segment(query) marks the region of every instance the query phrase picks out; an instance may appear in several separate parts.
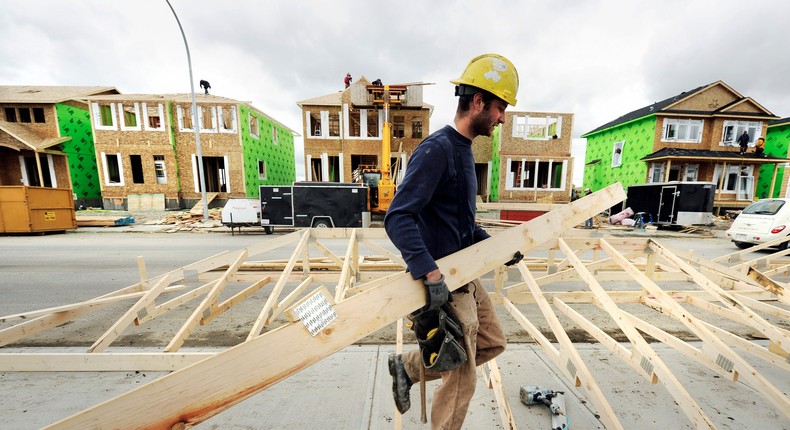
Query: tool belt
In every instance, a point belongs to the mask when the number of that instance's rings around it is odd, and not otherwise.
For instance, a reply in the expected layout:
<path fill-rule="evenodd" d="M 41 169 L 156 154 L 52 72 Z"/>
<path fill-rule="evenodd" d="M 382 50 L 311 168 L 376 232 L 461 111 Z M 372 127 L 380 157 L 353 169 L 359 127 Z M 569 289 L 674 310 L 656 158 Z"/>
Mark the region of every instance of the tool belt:
<path fill-rule="evenodd" d="M 439 372 L 445 372 L 455 369 L 467 361 L 467 355 L 463 346 L 463 335 L 460 323 L 449 306 L 446 304 L 434 310 L 417 313 L 409 316 L 412 321 L 412 325 L 420 350 L 423 365 L 426 369 Z"/>

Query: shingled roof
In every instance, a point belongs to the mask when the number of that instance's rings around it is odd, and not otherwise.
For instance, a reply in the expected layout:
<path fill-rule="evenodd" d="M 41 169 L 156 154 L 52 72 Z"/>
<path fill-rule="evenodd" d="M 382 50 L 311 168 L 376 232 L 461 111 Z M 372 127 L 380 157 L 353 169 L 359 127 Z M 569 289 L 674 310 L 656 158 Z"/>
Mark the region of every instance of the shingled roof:
<path fill-rule="evenodd" d="M 704 115 L 713 115 L 719 113 L 727 113 L 727 111 L 731 111 L 734 106 L 748 101 L 755 104 L 765 111 L 765 113 L 749 113 L 748 116 L 768 118 L 777 118 L 749 97 L 744 97 L 722 81 L 717 81 L 710 84 L 700 86 L 660 101 L 630 112 L 593 130 L 582 135 L 581 137 L 585 137 L 610 128 L 658 113 L 675 114 Z M 714 86 L 721 85 L 725 87 L 739 98 L 723 106 L 719 106 L 713 110 L 699 111 L 672 109 L 677 103 L 689 98 L 695 94 Z"/>
<path fill-rule="evenodd" d="M 691 159 L 695 158 L 702 159 L 726 159 L 729 161 L 753 161 L 776 162 L 785 162 L 790 161 L 790 159 L 776 157 L 771 155 L 759 155 L 752 152 L 743 154 L 735 151 L 720 151 L 693 149 L 669 148 L 663 148 L 640 159 L 643 161 L 671 158 L 678 158 Z"/>

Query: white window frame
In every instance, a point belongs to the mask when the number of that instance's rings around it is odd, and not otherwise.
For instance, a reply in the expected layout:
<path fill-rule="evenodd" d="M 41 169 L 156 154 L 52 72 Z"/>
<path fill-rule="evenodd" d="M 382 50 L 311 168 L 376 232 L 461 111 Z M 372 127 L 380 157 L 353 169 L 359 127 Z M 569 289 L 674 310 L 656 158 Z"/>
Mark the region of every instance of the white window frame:
<path fill-rule="evenodd" d="M 754 169 L 753 165 L 746 166 L 732 165 L 728 165 L 726 174 L 722 182 L 720 192 L 723 194 L 736 195 L 738 200 L 751 200 L 754 193 L 754 178 L 753 173 Z M 722 164 L 716 164 L 714 171 L 714 181 L 718 187 L 720 177 L 722 170 Z M 733 189 L 729 190 L 731 176 L 735 178 L 736 183 L 733 185 Z M 749 188 L 749 183 L 751 189 L 742 189 L 744 184 Z M 751 178 L 751 181 L 747 180 L 742 180 L 742 178 Z M 747 197 L 741 198 L 742 194 Z"/>
<path fill-rule="evenodd" d="M 507 168 L 505 187 L 506 190 L 535 190 L 560 191 L 566 188 L 566 181 L 568 169 L 568 160 L 555 160 L 551 159 L 547 160 L 536 159 L 532 160 L 522 159 L 513 159 L 508 156 L 506 164 Z M 538 174 L 538 168 L 542 162 L 547 162 L 550 176 L 555 164 L 562 164 L 562 173 L 559 187 L 542 188 L 537 184 Z M 524 178 L 527 173 L 527 164 L 533 164 L 535 168 L 533 170 L 537 174 L 532 178 L 526 178 L 528 186 L 523 187 L 524 179 L 517 186 L 513 183 L 515 178 L 511 170 L 512 163 L 519 163 L 519 167 L 521 172 L 521 177 Z"/>
<path fill-rule="evenodd" d="M 198 120 L 200 127 L 200 133 L 217 133 L 218 128 L 217 121 L 217 111 L 215 106 L 198 106 Z M 203 122 L 204 115 L 203 114 L 205 109 L 210 109 L 210 120 L 211 122 L 210 127 L 206 127 L 206 126 Z"/>
<path fill-rule="evenodd" d="M 661 141 L 664 142 L 675 142 L 698 143 L 702 142 L 702 133 L 704 125 L 704 120 L 690 119 L 686 119 L 664 118 Z M 673 129 L 674 131 L 674 136 L 670 137 L 668 136 Z"/>
<path fill-rule="evenodd" d="M 102 164 L 104 178 L 104 182 L 106 186 L 124 186 L 125 182 L 123 166 L 123 161 L 121 153 L 112 153 L 108 154 L 104 152 L 101 152 Z M 110 181 L 107 159 L 110 157 L 115 157 L 117 161 L 118 165 L 119 172 L 120 182 L 115 183 Z"/>
<path fill-rule="evenodd" d="M 142 102 L 142 110 L 144 118 L 144 130 L 149 131 L 165 131 L 165 123 L 164 108 L 163 103 L 157 103 L 157 109 L 159 114 L 160 122 L 159 127 L 155 128 L 150 126 L 148 110 L 148 106 L 146 102 Z"/>
<path fill-rule="evenodd" d="M 260 138 L 260 119 L 254 115 L 250 112 L 248 115 L 248 122 L 250 130 L 250 134 L 253 138 L 258 139 Z M 254 119 L 254 124 L 252 123 Z"/>
<path fill-rule="evenodd" d="M 621 140 L 623 141 L 614 142 L 613 146 L 612 159 L 612 166 L 613 168 L 622 166 L 622 157 L 624 152 L 624 148 L 625 140 Z M 618 149 L 620 150 L 618 154 Z"/>
<path fill-rule="evenodd" d="M 521 137 L 526 140 L 548 140 L 553 138 L 555 134 L 559 139 L 562 135 L 562 116 L 541 116 L 517 115 L 513 115 L 512 137 Z M 542 127 L 544 131 L 542 136 L 530 136 L 530 125 L 538 127 Z M 556 133 L 549 134 L 550 127 L 556 123 Z"/>
<path fill-rule="evenodd" d="M 697 181 L 699 172 L 699 164 L 685 164 L 683 167 L 683 175 L 681 181 L 686 182 L 693 182 Z"/>
<path fill-rule="evenodd" d="M 96 130 L 117 130 L 117 123 L 115 119 L 115 103 L 109 103 L 110 109 L 110 117 L 112 124 L 108 126 L 102 125 L 102 119 L 100 106 L 98 102 L 94 102 L 91 104 L 94 112 L 94 126 Z"/>
<path fill-rule="evenodd" d="M 742 134 L 744 130 L 748 131 L 750 139 L 748 147 L 753 147 L 757 138 L 761 136 L 762 130 L 762 121 L 725 121 L 722 127 L 722 137 L 719 146 L 739 146 L 737 142 L 738 139 Z M 731 139 L 725 140 L 727 127 L 733 127 L 734 131 L 731 135 Z"/>
<path fill-rule="evenodd" d="M 167 173 L 166 168 L 166 164 L 165 160 L 158 160 L 154 159 L 154 163 L 155 177 L 157 184 L 164 185 L 168 183 Z M 163 174 L 161 177 L 157 174 L 160 170 Z"/>
<path fill-rule="evenodd" d="M 137 124 L 134 126 L 130 126 L 126 125 L 124 103 L 118 103 L 118 113 L 120 128 L 121 131 L 141 131 L 142 129 L 141 120 L 142 118 L 140 114 L 140 107 L 139 103 L 135 102 L 133 104 L 133 108 Z M 127 102 L 126 107 L 130 106 Z"/>
<path fill-rule="evenodd" d="M 278 145 L 279 143 L 279 131 L 276 125 L 272 123 L 272 144 L 274 145 Z"/>
<path fill-rule="evenodd" d="M 648 183 L 658 183 L 663 182 L 665 171 L 666 163 L 651 163 L 649 170 Z M 654 179 L 658 176 L 658 180 Z"/>
<path fill-rule="evenodd" d="M 185 110 L 182 105 L 178 104 L 177 107 L 177 111 L 178 123 L 179 131 L 184 132 L 194 131 L 195 123 L 195 119 L 193 114 L 192 116 L 192 111 L 191 107 L 188 109 L 189 113 L 192 118 L 192 128 L 185 128 L 184 123 L 184 112 Z"/>
<path fill-rule="evenodd" d="M 236 106 L 218 106 L 217 117 L 218 125 L 220 133 L 237 133 L 237 113 Z M 231 113 L 232 128 L 225 128 L 223 118 L 224 114 L 223 110 L 229 109 Z"/>

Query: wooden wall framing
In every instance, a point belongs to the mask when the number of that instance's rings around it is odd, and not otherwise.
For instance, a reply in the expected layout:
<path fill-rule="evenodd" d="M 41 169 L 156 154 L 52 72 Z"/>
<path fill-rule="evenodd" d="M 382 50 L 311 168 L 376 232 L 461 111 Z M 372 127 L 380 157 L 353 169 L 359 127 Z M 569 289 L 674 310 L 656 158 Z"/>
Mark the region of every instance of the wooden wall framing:
<path fill-rule="evenodd" d="M 142 260 L 138 265 L 140 282 L 106 295 L 69 305 L 1 317 L 0 324 L 22 321 L 0 331 L 0 347 L 120 301 L 132 302 L 125 313 L 83 354 L 32 354 L 0 353 L 0 371 L 120 370 L 124 369 L 175 370 L 166 376 L 49 426 L 58 429 L 83 428 L 87 425 L 132 428 L 182 428 L 195 425 L 402 317 L 423 304 L 423 287 L 404 272 L 403 261 L 379 243 L 387 238 L 382 229 L 312 229 L 292 233 L 232 253 L 226 252 L 155 277 L 148 277 Z M 662 342 L 721 377 L 721 384 L 739 380 L 756 391 L 781 414 L 790 418 L 790 399 L 756 369 L 754 361 L 790 372 L 790 332 L 775 322 L 790 320 L 790 308 L 785 283 L 779 280 L 790 268 L 789 251 L 747 259 L 753 250 L 740 251 L 715 260 L 705 260 L 687 252 L 673 250 L 652 239 L 562 238 L 558 234 L 623 197 L 621 188 L 613 186 L 438 261 L 452 290 L 493 270 L 495 285 L 490 295 L 540 344 L 555 367 L 571 384 L 582 389 L 607 429 L 624 428 L 567 332 L 580 327 L 650 383 L 663 385 L 695 428 L 716 428 L 706 411 L 663 361 L 651 342 Z M 216 354 L 179 352 L 197 325 L 206 324 L 263 289 L 270 294 L 243 343 Z M 145 324 L 191 301 L 192 312 L 161 353 L 108 353 L 109 346 L 132 324 Z M 338 317 L 313 337 L 289 310 L 315 294 L 323 295 Z M 497 399 L 504 428 L 517 428 L 506 400 L 495 360 L 483 368 Z M 683 325 L 701 341 L 702 347 L 691 345 L 634 310 L 633 306 Z M 760 346 L 705 320 L 711 314 L 745 326 L 769 340 L 768 346 Z M 590 319 L 585 310 L 592 307 L 604 311 L 628 341 L 621 342 Z M 295 248 L 288 260 L 257 260 L 269 251 L 286 246 Z M 515 269 L 505 270 L 501 265 L 518 248 L 528 255 Z M 535 324 L 537 313 L 524 311 L 536 307 L 557 340 L 551 341 Z M 340 239 L 348 241 L 342 253 L 333 252 L 325 242 Z M 273 328 L 277 317 L 283 314 L 294 320 Z M 243 285 L 234 295 L 224 291 L 229 284 Z M 201 281 L 188 287 L 185 278 L 196 276 Z M 155 411 L 148 406 L 154 402 L 162 406 Z M 568 284 L 581 287 L 561 289 Z"/>

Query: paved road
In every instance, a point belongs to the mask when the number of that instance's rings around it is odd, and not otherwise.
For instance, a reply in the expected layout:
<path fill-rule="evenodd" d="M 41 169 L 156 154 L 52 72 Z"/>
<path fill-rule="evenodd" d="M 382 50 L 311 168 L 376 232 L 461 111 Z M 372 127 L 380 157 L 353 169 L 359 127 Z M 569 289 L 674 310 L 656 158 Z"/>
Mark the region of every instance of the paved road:
<path fill-rule="evenodd" d="M 127 286 L 138 280 L 136 257 L 144 256 L 149 275 L 156 275 L 226 250 L 235 250 L 280 236 L 257 234 L 134 233 L 84 229 L 79 232 L 59 235 L 0 237 L 0 316 L 83 300 Z M 351 346 L 197 427 L 204 429 L 258 429 L 333 428 L 392 429 L 393 409 L 385 361 L 392 345 Z M 155 372 L 59 373 L 0 373 L 0 415 L 5 419 L 0 428 L 36 429 L 156 378 Z M 663 387 L 647 383 L 600 345 L 585 345 L 578 347 L 626 428 L 667 429 L 688 429 L 693 428 Z M 658 345 L 663 359 L 681 377 L 719 429 L 790 429 L 790 422 L 744 384 L 723 381 L 666 346 Z M 521 405 L 517 396 L 520 385 L 532 383 L 566 391 L 574 429 L 602 429 L 584 392 L 566 384 L 537 345 L 513 344 L 499 360 L 507 396 L 520 428 L 547 429 L 550 417 L 544 409 Z M 501 429 L 493 395 L 481 379 L 466 422 L 466 429 Z M 736 250 L 727 240 L 719 238 L 667 237 L 659 239 L 668 245 L 710 258 Z M 789 378 L 777 368 L 763 371 L 787 393 Z M 404 418 L 405 429 L 421 429 L 417 405 Z M 76 333 L 83 333 L 92 342 L 90 327 L 78 327 Z M 285 249 L 270 258 L 289 258 L 290 251 Z M 4 348 L 8 351 L 30 351 L 30 348 Z M 418 405 L 417 389 L 412 392 L 413 404 Z M 342 247 L 332 251 L 342 253 Z"/>

